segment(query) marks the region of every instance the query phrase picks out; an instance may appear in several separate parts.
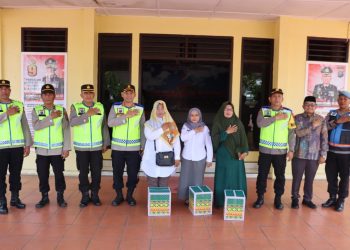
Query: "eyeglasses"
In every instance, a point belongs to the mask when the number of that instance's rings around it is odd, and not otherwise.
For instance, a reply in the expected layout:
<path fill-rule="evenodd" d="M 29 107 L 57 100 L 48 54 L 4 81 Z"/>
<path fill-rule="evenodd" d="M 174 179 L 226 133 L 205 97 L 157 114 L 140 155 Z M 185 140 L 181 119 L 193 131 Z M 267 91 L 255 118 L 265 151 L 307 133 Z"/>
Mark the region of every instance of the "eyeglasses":
<path fill-rule="evenodd" d="M 304 106 L 307 107 L 316 107 L 316 104 L 312 103 L 305 103 Z"/>

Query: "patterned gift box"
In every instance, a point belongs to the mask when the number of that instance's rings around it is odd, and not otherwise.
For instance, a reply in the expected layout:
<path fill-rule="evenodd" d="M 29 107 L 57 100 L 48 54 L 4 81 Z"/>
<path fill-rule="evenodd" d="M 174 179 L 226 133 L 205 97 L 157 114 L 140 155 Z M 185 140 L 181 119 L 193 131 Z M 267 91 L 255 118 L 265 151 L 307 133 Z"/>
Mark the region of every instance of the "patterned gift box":
<path fill-rule="evenodd" d="M 213 192 L 212 192 L 208 186 L 190 186 L 189 189 L 189 208 L 193 215 L 211 215 L 212 213 Z"/>
<path fill-rule="evenodd" d="M 246 201 L 244 192 L 241 190 L 225 190 L 225 197 L 224 216 L 224 220 L 237 220 L 242 221 L 244 220 L 245 208 L 245 203 Z"/>
<path fill-rule="evenodd" d="M 169 187 L 149 187 L 148 190 L 148 216 L 170 216 L 171 214 L 171 191 Z"/>

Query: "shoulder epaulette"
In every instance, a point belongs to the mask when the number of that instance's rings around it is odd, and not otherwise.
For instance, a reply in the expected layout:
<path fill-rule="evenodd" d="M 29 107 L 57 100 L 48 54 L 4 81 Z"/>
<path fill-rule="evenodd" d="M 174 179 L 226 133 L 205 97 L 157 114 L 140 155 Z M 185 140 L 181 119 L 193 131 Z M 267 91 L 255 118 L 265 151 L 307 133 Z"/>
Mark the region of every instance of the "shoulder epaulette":
<path fill-rule="evenodd" d="M 121 102 L 117 102 L 113 103 L 113 105 L 121 105 L 123 103 Z"/>
<path fill-rule="evenodd" d="M 292 110 L 286 107 L 284 107 L 282 108 L 292 112 Z"/>
<path fill-rule="evenodd" d="M 272 107 L 268 106 L 263 106 L 261 107 L 262 109 L 265 108 L 270 109 Z"/>
<path fill-rule="evenodd" d="M 144 106 L 140 104 L 136 103 L 134 103 L 135 106 L 142 107 L 143 109 Z"/>

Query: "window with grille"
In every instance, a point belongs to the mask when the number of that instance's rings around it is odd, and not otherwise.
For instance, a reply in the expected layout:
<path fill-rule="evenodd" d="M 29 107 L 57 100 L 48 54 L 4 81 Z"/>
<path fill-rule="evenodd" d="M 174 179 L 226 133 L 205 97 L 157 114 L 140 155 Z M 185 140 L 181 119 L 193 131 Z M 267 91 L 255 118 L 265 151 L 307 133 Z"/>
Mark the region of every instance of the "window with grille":
<path fill-rule="evenodd" d="M 157 59 L 192 60 L 190 59 L 202 60 L 231 61 L 232 51 L 232 38 L 228 37 L 218 37 L 196 36 L 167 35 L 153 35 L 143 34 L 141 37 L 141 55 L 142 59 Z"/>
<path fill-rule="evenodd" d="M 240 112 L 240 117 L 245 127 L 248 139 L 250 150 L 258 150 L 259 136 L 260 131 L 256 124 L 256 120 L 259 109 L 264 105 L 268 104 L 268 98 L 272 85 L 273 59 L 274 42 L 273 39 L 247 38 L 243 38 L 242 43 L 242 58 L 241 89 Z"/>
<path fill-rule="evenodd" d="M 188 110 L 193 107 L 201 108 L 205 121 L 210 128 L 215 115 L 222 102 L 230 99 L 233 38 L 229 37 L 192 36 L 180 35 L 161 35 L 141 34 L 140 38 L 141 92 L 141 100 L 145 107 L 147 118 L 153 106 L 154 101 L 161 99 L 166 102 L 169 110 L 180 128 L 186 119 Z"/>
<path fill-rule="evenodd" d="M 67 44 L 68 28 L 22 28 L 21 32 L 22 38 L 22 52 L 67 52 Z"/>
<path fill-rule="evenodd" d="M 347 41 L 343 39 L 324 38 L 308 37 L 307 50 L 307 61 L 315 61 L 338 62 L 348 62 L 348 49 L 349 45 Z"/>
<path fill-rule="evenodd" d="M 131 56 L 132 38 L 131 34 L 118 34 L 100 33 L 98 36 L 98 72 L 99 100 L 104 104 L 105 108 L 108 113 L 111 106 L 114 102 L 121 101 L 121 91 L 126 84 L 130 83 L 131 75 Z"/>

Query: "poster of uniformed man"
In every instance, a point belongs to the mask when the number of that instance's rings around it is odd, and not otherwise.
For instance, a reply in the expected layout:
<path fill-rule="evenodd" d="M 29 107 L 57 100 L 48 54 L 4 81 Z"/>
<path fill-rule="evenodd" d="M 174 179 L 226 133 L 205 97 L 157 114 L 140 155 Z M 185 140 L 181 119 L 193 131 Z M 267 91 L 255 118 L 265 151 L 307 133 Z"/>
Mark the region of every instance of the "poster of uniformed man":
<path fill-rule="evenodd" d="M 324 115 L 328 113 L 330 109 L 337 107 L 337 100 L 339 91 L 345 90 L 346 81 L 347 77 L 347 63 L 322 62 L 308 61 L 306 65 L 306 77 L 305 92 L 305 96 L 315 96 L 318 104 L 318 113 Z"/>
<path fill-rule="evenodd" d="M 30 114 L 32 109 L 41 102 L 41 87 L 45 84 L 50 84 L 54 86 L 56 94 L 55 103 L 64 107 L 66 107 L 67 88 L 66 90 L 67 79 L 66 71 L 67 63 L 66 65 L 67 53 L 37 52 L 22 52 L 22 95 L 26 114 Z M 27 116 L 30 126 L 31 131 L 33 132 L 31 125 L 31 115 Z"/>

